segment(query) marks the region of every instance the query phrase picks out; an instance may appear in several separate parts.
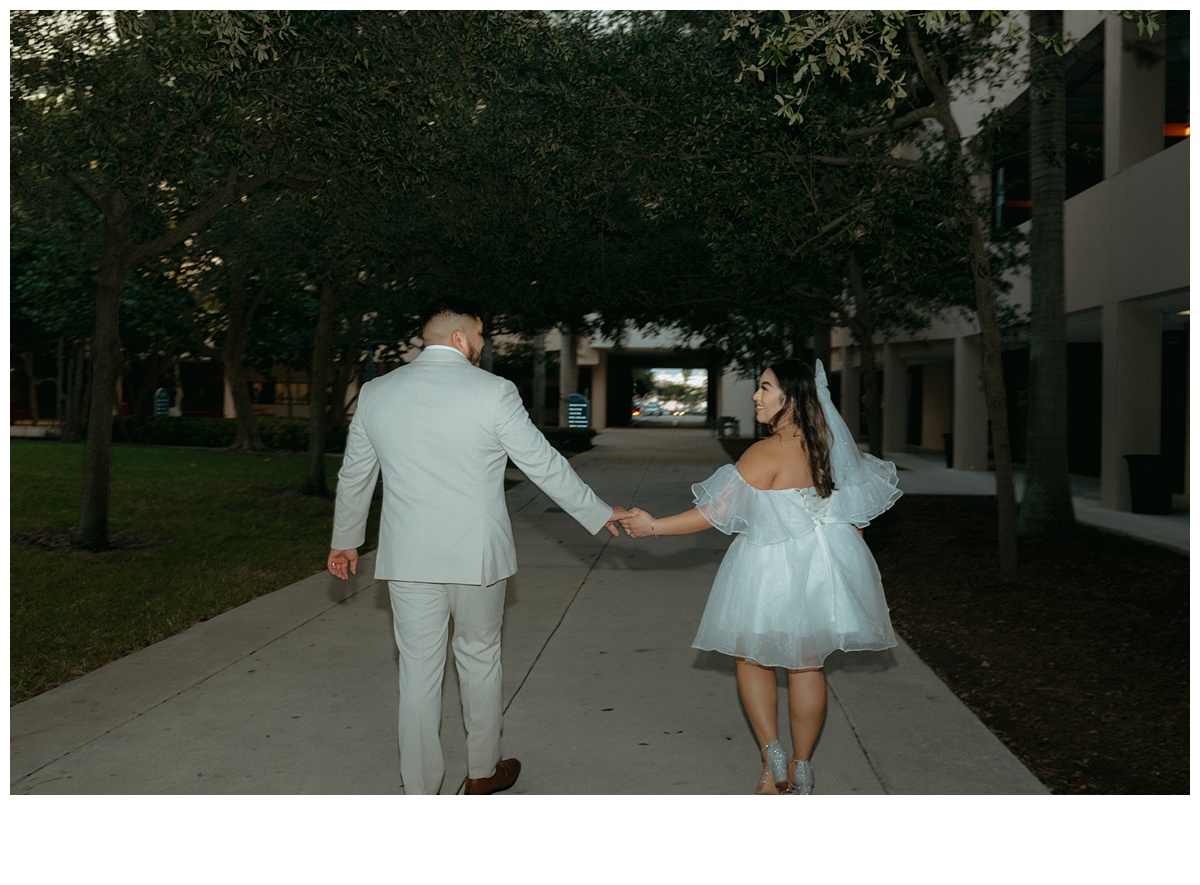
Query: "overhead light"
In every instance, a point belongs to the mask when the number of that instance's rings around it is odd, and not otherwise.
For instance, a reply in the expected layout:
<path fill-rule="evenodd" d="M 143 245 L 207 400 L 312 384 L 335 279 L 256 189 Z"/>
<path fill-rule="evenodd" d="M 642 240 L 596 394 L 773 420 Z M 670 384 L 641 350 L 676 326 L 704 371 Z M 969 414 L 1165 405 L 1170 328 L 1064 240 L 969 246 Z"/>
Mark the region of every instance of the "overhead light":
<path fill-rule="evenodd" d="M 1168 123 L 1164 125 L 1164 137 L 1190 137 L 1190 124 L 1186 123 Z"/>
<path fill-rule="evenodd" d="M 1190 309 L 1183 309 L 1185 310 L 1178 311 L 1176 315 L 1183 316 L 1190 316 Z"/>

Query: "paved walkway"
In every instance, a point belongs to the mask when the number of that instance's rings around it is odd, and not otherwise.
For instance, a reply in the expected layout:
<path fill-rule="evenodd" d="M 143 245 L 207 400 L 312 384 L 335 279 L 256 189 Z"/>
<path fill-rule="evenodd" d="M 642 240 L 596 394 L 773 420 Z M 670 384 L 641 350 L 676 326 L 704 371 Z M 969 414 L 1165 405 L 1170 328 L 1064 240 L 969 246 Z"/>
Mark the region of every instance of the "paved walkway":
<path fill-rule="evenodd" d="M 10 790 L 15 794 L 388 794 L 402 792 L 395 750 L 396 667 L 386 586 L 372 579 L 373 556 L 367 556 L 358 579 L 338 583 L 323 572 L 235 609 L 10 709 Z M 759 769 L 757 746 L 738 702 L 731 658 L 689 648 L 713 576 L 729 538 L 715 531 L 658 541 L 589 536 L 526 481 L 507 493 L 517 538 L 520 572 L 510 581 L 504 629 L 505 752 L 525 765 L 514 794 L 745 794 L 752 791 Z M 827 722 L 814 758 L 817 794 L 1044 794 L 1044 788 L 903 643 L 890 652 L 835 656 L 828 661 L 830 700 Z M 719 443 L 705 430 L 609 430 L 599 436 L 597 448 L 572 460 L 581 475 L 604 499 L 666 514 L 690 505 L 689 485 L 727 462 Z M 990 476 L 949 471 L 936 459 L 898 455 L 905 491 L 989 493 Z M 457 792 L 465 777 L 465 751 L 453 665 L 446 678 L 443 733 L 448 772 L 441 792 Z M 1158 520 L 1173 518 L 1126 516 L 1118 529 L 1160 535 Z"/>

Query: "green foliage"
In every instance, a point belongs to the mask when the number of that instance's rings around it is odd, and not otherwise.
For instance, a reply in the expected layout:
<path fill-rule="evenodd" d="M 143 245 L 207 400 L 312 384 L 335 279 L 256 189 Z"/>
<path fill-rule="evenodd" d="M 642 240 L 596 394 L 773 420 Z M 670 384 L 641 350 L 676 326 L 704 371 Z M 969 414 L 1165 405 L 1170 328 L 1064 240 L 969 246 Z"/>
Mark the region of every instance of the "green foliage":
<path fill-rule="evenodd" d="M 905 60 L 912 24 L 932 43 L 946 42 L 957 45 L 948 72 L 983 77 L 986 58 L 996 50 L 987 45 L 986 38 L 1004 23 L 1007 13 L 1000 11 L 808 11 L 795 16 L 783 11 L 778 17 L 745 12 L 731 14 L 724 38 L 735 41 L 745 32 L 758 43 L 755 61 L 743 64 L 743 72 L 755 75 L 763 82 L 770 73 L 775 79 L 777 114 L 796 124 L 805 120 L 802 109 L 818 82 L 829 79 L 849 81 L 868 78 L 880 89 L 879 108 L 890 111 L 910 96 L 910 89 L 919 85 L 919 75 Z M 1010 20 L 1009 38 L 1018 34 Z"/>

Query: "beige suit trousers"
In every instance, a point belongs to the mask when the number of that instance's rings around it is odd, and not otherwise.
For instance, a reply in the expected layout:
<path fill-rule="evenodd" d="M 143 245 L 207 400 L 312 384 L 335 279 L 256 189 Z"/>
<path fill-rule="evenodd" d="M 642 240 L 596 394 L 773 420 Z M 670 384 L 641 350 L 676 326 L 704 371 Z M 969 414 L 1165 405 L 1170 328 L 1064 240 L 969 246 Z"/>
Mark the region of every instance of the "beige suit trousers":
<path fill-rule="evenodd" d="M 448 638 L 452 649 L 459 681 L 464 725 L 467 733 L 468 778 L 490 777 L 499 758 L 502 706 L 501 630 L 507 578 L 488 586 L 388 581 L 395 638 L 399 654 L 399 716 L 398 727 L 401 774 L 406 795 L 437 794 L 446 769 L 439 736 L 442 713 L 442 684 Z"/>

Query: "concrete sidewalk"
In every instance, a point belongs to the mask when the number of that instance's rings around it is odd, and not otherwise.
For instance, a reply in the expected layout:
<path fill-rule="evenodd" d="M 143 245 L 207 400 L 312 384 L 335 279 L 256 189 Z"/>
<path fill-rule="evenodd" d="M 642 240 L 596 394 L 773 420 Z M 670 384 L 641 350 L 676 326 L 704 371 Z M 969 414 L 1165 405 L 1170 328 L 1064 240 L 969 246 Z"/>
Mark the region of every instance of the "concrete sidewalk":
<path fill-rule="evenodd" d="M 357 578 L 343 584 L 322 573 L 274 592 L 10 709 L 10 790 L 15 794 L 385 794 L 401 792 L 396 751 L 396 666 L 386 585 L 372 580 L 373 555 L 368 555 Z M 521 758 L 524 768 L 513 794 L 749 794 L 759 774 L 758 748 L 738 702 L 731 658 L 689 648 L 713 576 L 730 539 L 715 531 L 660 541 L 588 536 L 527 481 L 508 491 L 521 570 L 509 583 L 504 630 L 505 754 Z M 1045 789 L 903 643 L 887 653 L 837 654 L 828 661 L 830 700 L 827 722 L 814 758 L 817 794 L 982 794 L 1045 793 Z M 597 437 L 598 447 L 572 460 L 582 477 L 606 500 L 665 514 L 690 506 L 690 485 L 727 462 L 719 443 L 705 430 L 609 430 Z M 463 730 L 452 663 L 446 678 L 442 732 L 448 770 L 442 793 L 458 792 L 466 775 Z M 948 480 L 923 458 L 902 471 L 902 488 L 915 492 Z"/>

